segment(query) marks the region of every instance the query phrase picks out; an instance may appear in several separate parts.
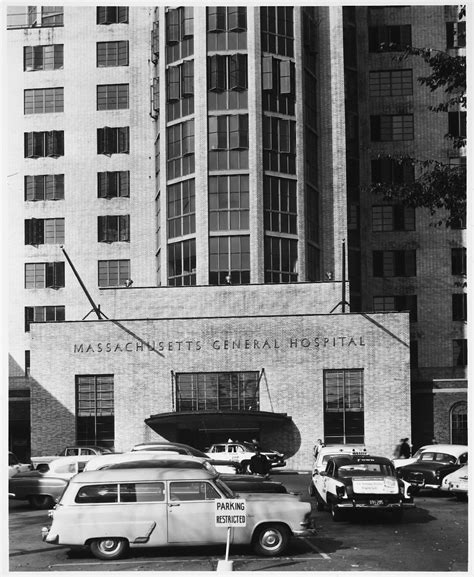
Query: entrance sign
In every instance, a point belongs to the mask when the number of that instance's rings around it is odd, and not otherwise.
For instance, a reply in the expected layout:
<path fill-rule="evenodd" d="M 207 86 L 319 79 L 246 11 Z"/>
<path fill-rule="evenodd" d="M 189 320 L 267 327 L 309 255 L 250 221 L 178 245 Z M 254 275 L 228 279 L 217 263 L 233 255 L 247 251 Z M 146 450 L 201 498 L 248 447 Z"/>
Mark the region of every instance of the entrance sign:
<path fill-rule="evenodd" d="M 215 526 L 240 527 L 246 527 L 246 499 L 217 499 L 215 502 Z"/>

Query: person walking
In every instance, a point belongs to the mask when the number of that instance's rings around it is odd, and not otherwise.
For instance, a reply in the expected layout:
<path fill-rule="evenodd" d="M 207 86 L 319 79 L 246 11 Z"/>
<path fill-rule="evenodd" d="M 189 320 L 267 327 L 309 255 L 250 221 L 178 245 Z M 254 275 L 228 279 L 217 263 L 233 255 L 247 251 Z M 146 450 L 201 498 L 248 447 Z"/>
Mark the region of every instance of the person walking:
<path fill-rule="evenodd" d="M 318 439 L 316 443 L 313 448 L 313 455 L 316 460 L 318 453 L 322 446 L 323 448 L 325 445 L 321 439 Z"/>
<path fill-rule="evenodd" d="M 400 441 L 402 441 L 400 447 L 400 458 L 410 458 L 411 454 L 411 448 L 408 442 L 409 438 L 405 438 Z"/>
<path fill-rule="evenodd" d="M 255 453 L 250 460 L 249 466 L 250 470 L 253 474 L 267 475 L 270 470 L 270 464 L 268 459 L 265 455 L 261 453 L 259 448 L 255 448 Z"/>

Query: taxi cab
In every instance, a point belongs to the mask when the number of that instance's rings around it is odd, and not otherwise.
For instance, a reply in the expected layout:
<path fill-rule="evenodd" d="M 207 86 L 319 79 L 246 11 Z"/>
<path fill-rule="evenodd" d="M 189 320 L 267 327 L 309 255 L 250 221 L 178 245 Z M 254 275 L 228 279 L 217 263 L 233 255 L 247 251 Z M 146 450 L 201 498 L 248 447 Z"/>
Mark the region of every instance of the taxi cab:
<path fill-rule="evenodd" d="M 316 497 L 317 509 L 322 510 L 328 507 L 335 522 L 341 520 L 344 511 L 353 510 L 376 510 L 391 511 L 394 520 L 401 520 L 405 508 L 414 506 L 410 483 L 398 478 L 393 464 L 389 458 L 367 455 L 347 454 L 330 457 L 324 471 L 314 470 L 309 491 L 312 496 Z"/>
<path fill-rule="evenodd" d="M 88 547 L 96 558 L 110 560 L 122 557 L 130 547 L 147 547 L 225 544 L 227 539 L 227 526 L 216 525 L 215 500 L 226 499 L 230 502 L 239 497 L 216 475 L 205 469 L 161 468 L 111 469 L 83 472 L 73 477 L 55 508 L 50 511 L 51 526 L 42 528 L 43 540 L 51 544 Z M 279 494 L 276 500 L 274 494 L 254 492 L 239 496 L 246 500 L 246 525 L 231 528 L 230 544 L 251 544 L 258 555 L 271 556 L 283 554 L 292 536 L 306 537 L 314 534 L 310 520 L 311 505 L 293 494 Z"/>

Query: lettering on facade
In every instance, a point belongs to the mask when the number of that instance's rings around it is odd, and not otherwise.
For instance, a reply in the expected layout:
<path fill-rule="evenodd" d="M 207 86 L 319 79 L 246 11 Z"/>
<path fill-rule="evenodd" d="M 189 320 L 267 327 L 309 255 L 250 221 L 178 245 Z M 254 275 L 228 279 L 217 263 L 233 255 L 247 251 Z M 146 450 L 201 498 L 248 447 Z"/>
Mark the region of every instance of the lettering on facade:
<path fill-rule="evenodd" d="M 153 351 L 162 353 L 167 352 L 185 353 L 198 352 L 204 349 L 212 349 L 216 351 L 255 350 L 300 349 L 311 349 L 315 351 L 332 348 L 352 348 L 365 347 L 366 343 L 363 336 L 338 335 L 340 336 L 293 337 L 283 340 L 272 338 L 257 338 L 214 339 L 208 342 L 197 340 L 155 341 L 131 341 L 75 343 L 72 352 L 86 354 L 109 353 L 127 353 Z"/>

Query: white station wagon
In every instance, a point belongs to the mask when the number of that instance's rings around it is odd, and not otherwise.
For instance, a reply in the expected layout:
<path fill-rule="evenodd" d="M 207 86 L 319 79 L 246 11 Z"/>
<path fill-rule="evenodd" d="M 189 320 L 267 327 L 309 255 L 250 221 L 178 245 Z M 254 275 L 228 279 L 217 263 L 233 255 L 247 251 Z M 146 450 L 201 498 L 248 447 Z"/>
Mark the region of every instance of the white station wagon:
<path fill-rule="evenodd" d="M 81 473 L 73 477 L 57 505 L 50 513 L 52 525 L 42 529 L 43 540 L 51 544 L 89 547 L 93 555 L 100 559 L 112 560 L 122 557 L 129 547 L 147 547 L 225 544 L 227 539 L 227 526 L 215 526 L 215 500 L 226 499 L 230 501 L 238 497 L 218 476 L 204 469 L 158 468 L 138 468 L 134 469 L 108 469 Z M 292 494 L 278 494 L 277 500 L 272 493 L 246 493 L 246 525 L 232 528 L 230 542 L 236 544 L 251 544 L 257 554 L 268 556 L 279 555 L 285 551 L 292 536 L 309 536 L 314 534 L 311 525 L 311 505 Z"/>

